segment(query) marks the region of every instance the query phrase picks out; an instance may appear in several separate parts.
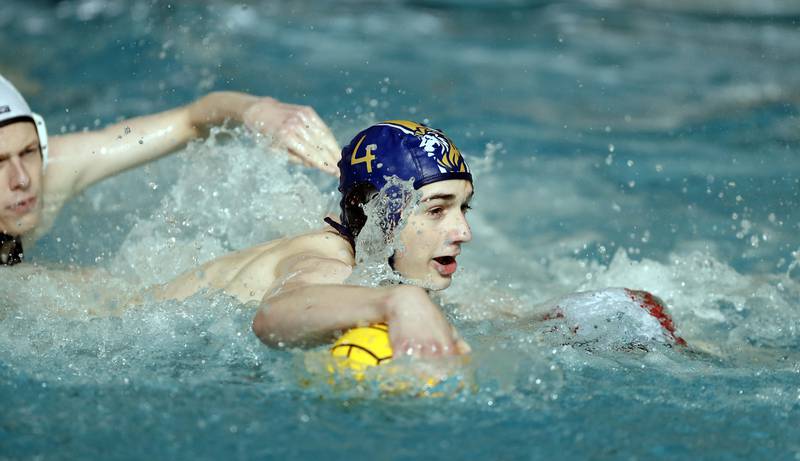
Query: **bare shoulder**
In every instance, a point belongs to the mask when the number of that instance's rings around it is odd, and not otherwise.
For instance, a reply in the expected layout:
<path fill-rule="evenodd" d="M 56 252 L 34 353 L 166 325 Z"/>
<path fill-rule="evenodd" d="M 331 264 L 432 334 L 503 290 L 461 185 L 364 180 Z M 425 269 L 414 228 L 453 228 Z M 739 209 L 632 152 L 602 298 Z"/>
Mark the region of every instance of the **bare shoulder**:
<path fill-rule="evenodd" d="M 100 166 L 110 163 L 117 156 L 115 152 L 116 146 L 107 142 L 122 139 L 109 133 L 105 133 L 101 130 L 71 133 L 49 137 L 48 164 L 43 179 L 43 201 L 42 223 L 37 229 L 34 239 L 38 239 L 47 232 L 54 222 L 60 211 L 68 200 L 82 191 L 88 184 L 85 180 L 90 171 L 95 170 Z"/>
<path fill-rule="evenodd" d="M 295 237 L 286 248 L 275 269 L 275 276 L 273 284 L 267 292 L 267 296 L 272 296 L 302 285 L 315 284 L 333 284 L 342 283 L 351 273 L 355 263 L 353 250 L 349 242 L 337 233 L 328 230 L 327 229 Z"/>
<path fill-rule="evenodd" d="M 351 266 L 354 262 L 354 255 L 353 250 L 348 241 L 333 231 L 326 229 L 321 229 L 307 234 L 302 234 L 287 240 L 285 246 L 281 248 L 281 262 L 285 264 L 286 262 L 303 258 L 307 259 L 311 258 L 325 260 L 340 261 L 344 264 Z"/>
<path fill-rule="evenodd" d="M 203 289 L 219 289 L 244 301 L 260 300 L 276 281 L 286 277 L 287 273 L 300 270 L 308 271 L 312 267 L 319 269 L 325 267 L 329 270 L 335 267 L 338 273 L 345 273 L 352 265 L 352 252 L 347 241 L 341 237 L 325 230 L 321 230 L 288 238 L 273 241 L 225 255 L 209 262 L 198 268 L 187 272 L 157 290 L 157 297 L 183 299 Z"/>
<path fill-rule="evenodd" d="M 276 253 L 284 242 L 283 240 L 276 240 L 227 254 L 212 260 L 186 272 L 169 282 L 155 289 L 154 294 L 157 298 L 166 299 L 184 299 L 202 290 L 209 289 L 222 290 L 239 298 L 244 302 L 248 301 L 250 297 L 247 283 L 243 286 L 238 281 L 249 278 L 266 279 L 267 287 L 273 277 L 274 265 L 269 262 L 277 259 Z"/>
<path fill-rule="evenodd" d="M 83 172 L 86 154 L 85 150 L 90 146 L 95 135 L 91 132 L 71 133 L 52 137 L 49 142 L 49 158 L 48 167 L 45 177 L 45 193 L 68 197 L 73 191 L 78 178 Z M 95 154 L 100 155 L 97 151 Z"/>
<path fill-rule="evenodd" d="M 338 261 L 345 265 L 351 265 L 353 260 L 352 250 L 346 240 L 336 234 L 323 229 L 282 239 L 230 254 L 210 264 L 208 268 L 213 270 L 221 269 L 230 274 L 233 265 L 238 269 L 236 277 L 240 278 L 245 272 L 262 280 L 273 278 L 281 274 L 287 266 L 293 266 L 293 261 L 320 260 Z"/>
<path fill-rule="evenodd" d="M 63 206 L 76 192 L 76 185 L 79 177 L 84 169 L 82 150 L 86 148 L 86 143 L 93 133 L 73 133 L 52 137 L 49 141 L 49 158 L 48 165 L 43 178 L 43 200 L 42 223 L 37 229 L 36 237 L 37 239 L 47 232 L 52 225 Z"/>

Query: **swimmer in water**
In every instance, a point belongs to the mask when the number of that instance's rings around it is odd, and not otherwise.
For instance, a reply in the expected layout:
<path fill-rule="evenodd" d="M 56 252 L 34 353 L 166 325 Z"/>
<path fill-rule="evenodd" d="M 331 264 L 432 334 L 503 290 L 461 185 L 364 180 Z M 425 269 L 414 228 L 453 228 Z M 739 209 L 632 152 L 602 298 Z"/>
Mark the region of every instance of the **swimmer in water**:
<path fill-rule="evenodd" d="M 458 149 L 442 132 L 411 121 L 391 121 L 374 125 L 359 133 L 342 151 L 340 162 L 341 222 L 326 218 L 331 227 L 314 232 L 271 242 L 221 257 L 183 275 L 158 289 L 156 296 L 162 298 L 183 299 L 205 289 L 219 289 L 245 302 L 259 302 L 252 326 L 254 333 L 268 346 L 312 346 L 330 341 L 336 333 L 358 325 L 386 322 L 389 326 L 392 348 L 410 355 L 425 356 L 468 354 L 469 348 L 430 297 L 429 290 L 443 290 L 450 286 L 462 245 L 473 238 L 466 216 L 473 193 L 472 175 Z M 347 280 L 357 265 L 355 241 L 367 221 L 363 206 L 371 200 L 379 200 L 378 192 L 384 190 L 391 177 L 412 182 L 418 198 L 415 208 L 406 202 L 405 226 L 394 235 L 402 207 L 384 206 L 382 201 L 374 202 L 386 220 L 381 228 L 387 242 L 394 238 L 401 243 L 389 259 L 389 264 L 407 283 L 370 287 L 347 284 Z"/>
<path fill-rule="evenodd" d="M 221 123 L 227 119 L 244 124 L 256 132 L 271 136 L 276 147 L 287 149 L 291 160 L 315 167 L 334 175 L 338 174 L 335 164 L 338 157 L 338 145 L 327 126 L 310 107 L 286 104 L 269 97 L 258 97 L 236 92 L 218 92 L 207 95 L 188 105 L 157 114 L 126 120 L 99 131 L 75 133 L 48 138 L 43 119 L 32 111 L 22 96 L 10 82 L 0 75 L 0 206 L 0 265 L 14 265 L 24 261 L 23 247 L 28 248 L 51 227 L 58 213 L 67 201 L 91 185 L 103 179 L 177 151 L 210 127 Z"/>

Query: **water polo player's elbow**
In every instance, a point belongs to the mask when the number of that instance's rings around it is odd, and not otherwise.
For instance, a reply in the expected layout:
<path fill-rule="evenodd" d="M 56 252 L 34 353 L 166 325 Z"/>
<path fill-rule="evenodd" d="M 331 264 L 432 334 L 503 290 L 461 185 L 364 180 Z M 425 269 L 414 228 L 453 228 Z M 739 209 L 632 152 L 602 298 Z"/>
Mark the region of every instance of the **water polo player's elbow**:
<path fill-rule="evenodd" d="M 261 340 L 261 342 L 270 347 L 279 347 L 280 342 L 276 333 L 274 319 L 265 312 L 265 309 L 261 308 L 257 312 L 253 319 L 252 326 L 253 333 Z"/>

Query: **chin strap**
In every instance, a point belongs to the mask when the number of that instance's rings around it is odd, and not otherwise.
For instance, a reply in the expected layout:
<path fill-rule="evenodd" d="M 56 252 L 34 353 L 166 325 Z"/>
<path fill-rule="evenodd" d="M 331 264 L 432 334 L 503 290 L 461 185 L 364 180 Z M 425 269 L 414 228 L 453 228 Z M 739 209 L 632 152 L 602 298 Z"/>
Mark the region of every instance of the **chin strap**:
<path fill-rule="evenodd" d="M 0 266 L 11 266 L 23 262 L 23 249 L 21 239 L 16 236 L 11 236 L 4 233 L 0 233 Z"/>
<path fill-rule="evenodd" d="M 324 221 L 332 227 L 343 237 L 348 240 L 348 241 L 352 246 L 355 250 L 355 239 L 348 228 L 329 217 L 325 217 Z"/>

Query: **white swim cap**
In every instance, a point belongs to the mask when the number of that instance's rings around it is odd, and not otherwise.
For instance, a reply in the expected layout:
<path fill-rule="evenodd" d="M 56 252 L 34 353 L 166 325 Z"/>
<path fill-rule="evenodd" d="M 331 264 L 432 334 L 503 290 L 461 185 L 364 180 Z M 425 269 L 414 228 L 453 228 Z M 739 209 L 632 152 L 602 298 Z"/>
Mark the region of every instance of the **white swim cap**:
<path fill-rule="evenodd" d="M 0 74 L 0 126 L 16 119 L 32 121 L 36 127 L 39 140 L 43 163 L 43 172 L 46 168 L 48 159 L 48 144 L 46 126 L 42 117 L 32 111 L 23 97 L 11 83 Z"/>

